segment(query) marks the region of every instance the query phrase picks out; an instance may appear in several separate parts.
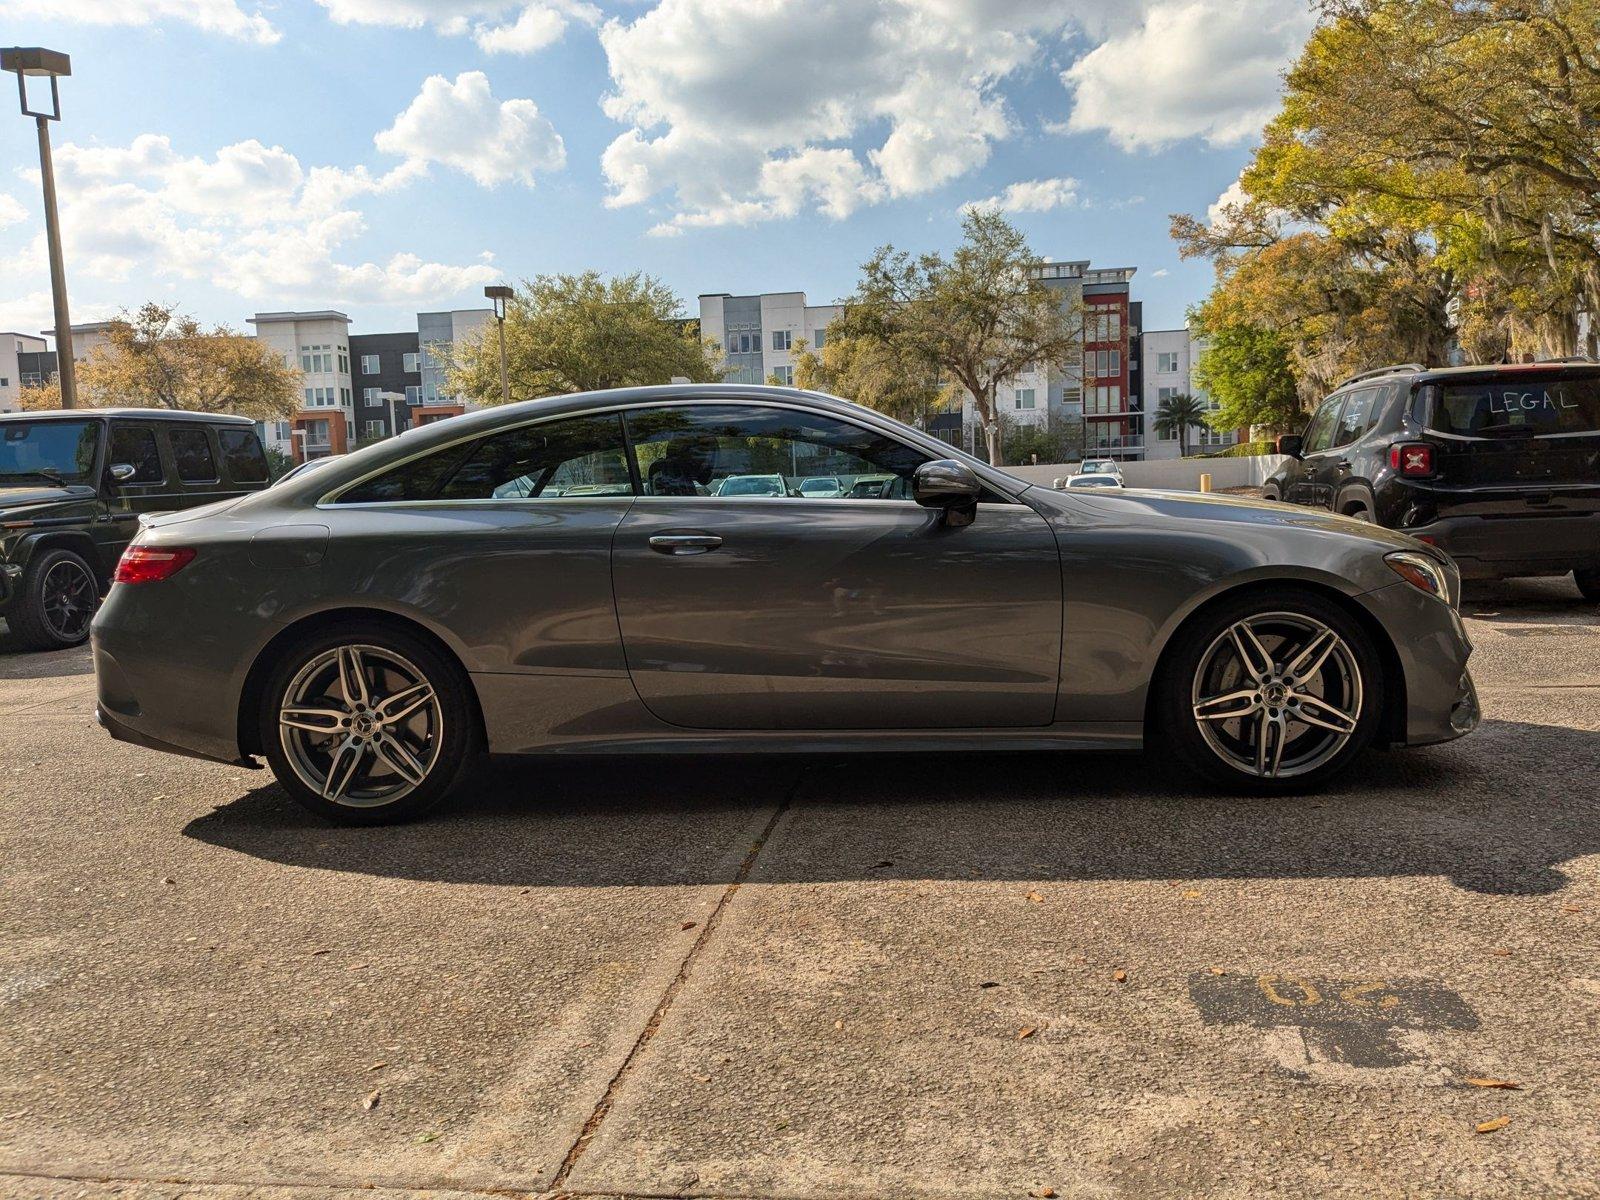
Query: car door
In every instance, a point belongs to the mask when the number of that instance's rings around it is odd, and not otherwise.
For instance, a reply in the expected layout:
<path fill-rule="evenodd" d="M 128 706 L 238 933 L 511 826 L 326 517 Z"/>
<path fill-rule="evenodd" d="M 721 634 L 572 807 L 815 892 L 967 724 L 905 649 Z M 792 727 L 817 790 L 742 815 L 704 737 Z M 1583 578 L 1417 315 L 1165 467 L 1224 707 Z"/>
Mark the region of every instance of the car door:
<path fill-rule="evenodd" d="M 1333 510 L 1340 491 L 1352 477 L 1351 448 L 1366 432 L 1372 420 L 1375 402 L 1387 389 L 1375 386 L 1348 392 L 1333 424 L 1327 450 L 1317 456 L 1311 469 L 1315 473 L 1311 481 L 1312 503 Z"/>
<path fill-rule="evenodd" d="M 225 498 L 231 491 L 224 486 L 221 475 L 220 458 L 207 426 L 201 423 L 164 425 L 178 487 L 170 506 L 174 508 L 188 508 Z"/>
<path fill-rule="evenodd" d="M 138 529 L 138 519 L 141 514 L 166 511 L 179 506 L 176 485 L 169 481 L 168 463 L 162 452 L 157 422 L 119 419 L 111 420 L 102 491 L 106 505 L 97 542 L 103 563 L 109 570 Z M 111 473 L 118 466 L 133 467 L 133 474 L 124 480 L 116 480 Z"/>
<path fill-rule="evenodd" d="M 1314 505 L 1318 503 L 1319 476 L 1326 463 L 1336 422 L 1345 397 L 1339 394 L 1325 400 L 1319 407 L 1308 424 L 1302 441 L 1301 458 L 1287 497 L 1293 504 Z"/>
<path fill-rule="evenodd" d="M 875 429 L 833 416 L 771 403 L 704 402 L 630 410 L 626 418 L 643 492 L 616 531 L 612 556 L 617 611 L 628 668 L 642 701 L 663 721 L 703 729 L 842 729 L 1040 726 L 1053 719 L 1061 636 L 1061 586 L 1055 537 L 1037 512 L 1002 495 L 985 496 L 973 525 L 957 528 L 887 484 L 873 498 L 729 497 L 710 494 L 728 476 L 778 473 L 791 485 L 803 475 L 908 478 L 930 455 Z"/>

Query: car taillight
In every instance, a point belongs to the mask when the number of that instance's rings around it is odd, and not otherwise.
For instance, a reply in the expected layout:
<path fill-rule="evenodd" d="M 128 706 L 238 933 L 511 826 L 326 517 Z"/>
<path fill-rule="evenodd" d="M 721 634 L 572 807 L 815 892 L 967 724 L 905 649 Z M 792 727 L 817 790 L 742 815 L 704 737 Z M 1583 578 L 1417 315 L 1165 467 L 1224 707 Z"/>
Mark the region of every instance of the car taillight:
<path fill-rule="evenodd" d="M 165 580 L 181 569 L 196 557 L 194 548 L 180 547 L 162 547 L 131 545 L 124 550 L 114 571 L 113 582 L 120 584 L 137 584 Z"/>
<path fill-rule="evenodd" d="M 1434 463 L 1433 446 L 1426 443 L 1399 443 L 1391 446 L 1389 457 L 1389 466 L 1401 475 L 1409 477 L 1428 476 L 1434 474 Z"/>

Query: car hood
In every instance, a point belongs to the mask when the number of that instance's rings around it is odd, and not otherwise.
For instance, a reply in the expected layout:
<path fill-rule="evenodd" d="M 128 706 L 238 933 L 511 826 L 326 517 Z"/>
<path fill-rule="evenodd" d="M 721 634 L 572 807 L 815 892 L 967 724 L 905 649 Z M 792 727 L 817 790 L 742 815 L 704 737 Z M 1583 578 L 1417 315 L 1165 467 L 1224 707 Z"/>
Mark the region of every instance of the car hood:
<path fill-rule="evenodd" d="M 83 486 L 56 487 L 47 485 L 0 487 L 0 511 L 43 505 L 70 500 L 79 501 L 93 495 L 93 489 Z"/>
<path fill-rule="evenodd" d="M 1151 519 L 1162 521 L 1243 522 L 1258 525 L 1325 533 L 1331 535 L 1366 540 L 1380 550 L 1417 549 L 1422 545 L 1411 537 L 1366 521 L 1264 500 L 1218 494 L 1129 488 L 1120 490 L 1082 490 L 1056 493 L 1103 514 L 1126 513 L 1130 519 Z"/>

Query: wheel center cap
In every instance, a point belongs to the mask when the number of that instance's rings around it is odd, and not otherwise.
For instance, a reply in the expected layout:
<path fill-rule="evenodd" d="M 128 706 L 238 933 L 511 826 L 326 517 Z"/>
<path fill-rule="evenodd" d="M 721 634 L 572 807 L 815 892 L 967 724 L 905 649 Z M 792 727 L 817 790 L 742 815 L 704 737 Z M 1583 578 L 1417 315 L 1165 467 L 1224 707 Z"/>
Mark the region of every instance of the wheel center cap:
<path fill-rule="evenodd" d="M 356 733 L 364 736 L 371 733 L 374 728 L 374 722 L 372 717 L 366 714 L 361 714 L 356 717 L 353 722 L 353 728 Z"/>
<path fill-rule="evenodd" d="M 1275 682 L 1266 686 L 1264 690 L 1264 698 L 1269 705 L 1278 706 L 1284 703 L 1288 695 L 1288 690 L 1283 684 Z"/>

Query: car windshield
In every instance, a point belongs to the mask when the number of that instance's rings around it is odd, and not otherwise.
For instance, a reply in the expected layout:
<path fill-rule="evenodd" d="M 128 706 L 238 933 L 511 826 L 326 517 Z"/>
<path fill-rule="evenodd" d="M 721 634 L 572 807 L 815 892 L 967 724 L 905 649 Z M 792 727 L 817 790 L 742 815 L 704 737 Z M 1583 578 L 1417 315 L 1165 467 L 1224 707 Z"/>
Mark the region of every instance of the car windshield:
<path fill-rule="evenodd" d="M 774 479 L 763 477 L 734 477 L 724 481 L 719 491 L 720 496 L 754 495 L 763 496 L 774 496 L 782 494 L 782 490 Z"/>
<path fill-rule="evenodd" d="M 812 478 L 802 482 L 799 489 L 803 492 L 838 490 L 839 484 L 836 479 L 826 478 Z"/>
<path fill-rule="evenodd" d="M 1069 481 L 1069 486 L 1074 487 L 1100 488 L 1116 486 L 1114 479 L 1108 475 L 1104 477 L 1085 477 Z"/>
<path fill-rule="evenodd" d="M 51 420 L 0 422 L 0 483 L 14 486 L 19 483 L 38 482 L 57 484 L 87 482 L 93 470 L 99 445 L 101 421 L 73 421 Z"/>
<path fill-rule="evenodd" d="M 1090 460 L 1084 462 L 1080 472 L 1084 474 L 1101 473 L 1109 473 L 1115 469 L 1115 464 L 1109 460 Z"/>
<path fill-rule="evenodd" d="M 1428 423 L 1435 431 L 1469 437 L 1503 437 L 1600 433 L 1600 376 L 1563 377 L 1518 375 L 1480 382 L 1441 385 Z"/>

